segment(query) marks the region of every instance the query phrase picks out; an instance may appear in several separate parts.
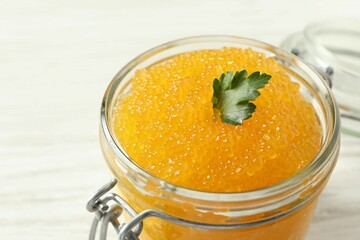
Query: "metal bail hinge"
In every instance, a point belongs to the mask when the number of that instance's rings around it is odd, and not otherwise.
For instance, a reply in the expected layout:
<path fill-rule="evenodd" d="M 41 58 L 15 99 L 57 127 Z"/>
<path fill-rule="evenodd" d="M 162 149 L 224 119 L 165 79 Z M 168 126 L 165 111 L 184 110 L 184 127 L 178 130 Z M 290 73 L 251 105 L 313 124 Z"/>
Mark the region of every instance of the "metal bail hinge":
<path fill-rule="evenodd" d="M 134 224 L 132 229 L 126 228 L 126 232 L 123 228 L 127 225 L 124 223 L 120 223 L 119 218 L 124 210 L 131 218 L 135 218 L 137 214 L 121 197 L 116 194 L 112 193 L 108 193 L 117 183 L 117 179 L 112 179 L 111 181 L 102 187 L 92 196 L 88 202 L 86 207 L 89 212 L 95 212 L 95 216 L 90 231 L 89 240 L 94 240 L 96 236 L 97 229 L 100 228 L 99 239 L 102 240 L 107 240 L 107 234 L 108 224 L 111 223 L 117 232 L 119 236 L 119 240 L 138 240 L 140 234 L 142 230 L 142 221 L 137 222 Z"/>

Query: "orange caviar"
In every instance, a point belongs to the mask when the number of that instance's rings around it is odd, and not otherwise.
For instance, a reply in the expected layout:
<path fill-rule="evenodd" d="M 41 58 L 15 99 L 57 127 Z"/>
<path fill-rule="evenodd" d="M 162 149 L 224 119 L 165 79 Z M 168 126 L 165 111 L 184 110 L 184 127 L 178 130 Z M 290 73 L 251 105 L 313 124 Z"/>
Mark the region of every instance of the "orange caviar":
<path fill-rule="evenodd" d="M 227 47 L 219 50 L 203 50 L 184 53 L 165 60 L 145 69 L 138 70 L 132 78 L 132 86 L 129 94 L 118 96 L 113 113 L 113 123 L 115 134 L 123 148 L 134 161 L 148 172 L 175 185 L 202 191 L 221 192 L 237 192 L 257 189 L 273 185 L 295 174 L 307 165 L 318 152 L 321 142 L 321 129 L 313 106 L 302 97 L 299 84 L 292 82 L 277 61 L 253 50 Z M 271 75 L 271 79 L 265 88 L 259 90 L 261 95 L 253 102 L 257 107 L 253 117 L 244 121 L 243 125 L 236 126 L 223 123 L 215 113 L 211 99 L 213 94 L 212 81 L 226 71 L 235 71 L 245 69 L 250 73 L 257 71 Z"/>

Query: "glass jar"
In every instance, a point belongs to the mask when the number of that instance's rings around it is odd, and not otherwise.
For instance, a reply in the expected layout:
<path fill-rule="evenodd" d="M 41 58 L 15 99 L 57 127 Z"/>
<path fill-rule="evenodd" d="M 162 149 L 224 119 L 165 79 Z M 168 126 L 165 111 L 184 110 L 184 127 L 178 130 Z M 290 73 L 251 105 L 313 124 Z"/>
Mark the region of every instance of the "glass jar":
<path fill-rule="evenodd" d="M 130 235 L 134 236 L 140 233 L 141 229 L 132 228 L 143 221 L 143 228 L 139 238 L 143 240 L 189 239 L 256 240 L 267 240 L 271 239 L 280 240 L 300 240 L 304 238 L 319 196 L 325 186 L 336 163 L 339 151 L 339 132 L 340 120 L 338 108 L 329 87 L 319 73 L 293 54 L 265 43 L 245 38 L 225 36 L 205 36 L 177 40 L 154 48 L 138 56 L 119 71 L 110 84 L 104 96 L 101 108 L 101 122 L 100 133 L 101 145 L 106 162 L 117 182 L 118 196 L 127 203 L 121 207 L 131 214 L 125 220 L 132 221 L 130 225 L 117 224 L 120 239 L 133 239 Z M 131 78 L 137 69 L 145 68 L 171 56 L 185 52 L 203 49 L 218 49 L 226 46 L 244 48 L 251 48 L 275 59 L 292 80 L 300 84 L 300 90 L 304 97 L 314 106 L 323 131 L 321 148 L 310 164 L 294 176 L 279 183 L 262 189 L 245 192 L 233 193 L 217 193 L 196 191 L 173 185 L 146 172 L 133 161 L 122 148 L 117 140 L 111 125 L 112 112 L 116 97 L 131 90 Z M 99 206 L 100 202 L 95 202 Z"/>

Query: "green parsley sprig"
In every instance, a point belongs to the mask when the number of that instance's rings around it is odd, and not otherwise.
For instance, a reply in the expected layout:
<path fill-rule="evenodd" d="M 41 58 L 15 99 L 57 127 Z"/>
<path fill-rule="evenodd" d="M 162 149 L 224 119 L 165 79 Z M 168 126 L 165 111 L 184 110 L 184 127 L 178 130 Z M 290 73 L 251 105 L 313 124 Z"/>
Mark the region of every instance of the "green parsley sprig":
<path fill-rule="evenodd" d="M 265 73 L 255 72 L 248 76 L 246 69 L 241 71 L 236 71 L 234 75 L 232 70 L 222 74 L 218 80 L 216 77 L 213 81 L 213 98 L 212 96 L 213 107 L 219 110 L 221 114 L 221 121 L 227 124 L 242 125 L 244 120 L 249 119 L 256 108 L 254 104 L 250 102 L 255 100 L 261 93 L 257 90 L 263 87 L 267 84 L 271 77 L 271 76 Z"/>

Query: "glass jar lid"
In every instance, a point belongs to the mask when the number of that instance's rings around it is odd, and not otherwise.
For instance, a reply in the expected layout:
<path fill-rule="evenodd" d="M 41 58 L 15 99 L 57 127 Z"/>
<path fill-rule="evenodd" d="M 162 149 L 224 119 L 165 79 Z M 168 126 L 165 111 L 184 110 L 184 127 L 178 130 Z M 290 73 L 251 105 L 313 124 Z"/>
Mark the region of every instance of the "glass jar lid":
<path fill-rule="evenodd" d="M 322 22 L 313 23 L 309 25 L 301 32 L 296 33 L 288 37 L 281 45 L 281 47 L 299 56 L 315 67 L 319 72 L 328 77 L 331 81 L 332 90 L 338 102 L 340 108 L 342 119 L 342 129 L 346 132 L 356 136 L 360 137 L 360 19 L 345 19 L 341 20 L 333 20 Z"/>

